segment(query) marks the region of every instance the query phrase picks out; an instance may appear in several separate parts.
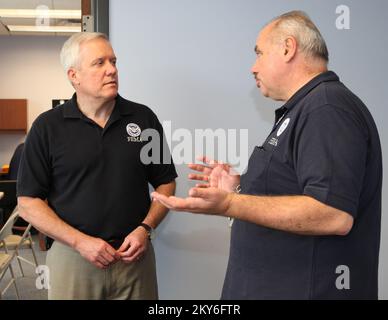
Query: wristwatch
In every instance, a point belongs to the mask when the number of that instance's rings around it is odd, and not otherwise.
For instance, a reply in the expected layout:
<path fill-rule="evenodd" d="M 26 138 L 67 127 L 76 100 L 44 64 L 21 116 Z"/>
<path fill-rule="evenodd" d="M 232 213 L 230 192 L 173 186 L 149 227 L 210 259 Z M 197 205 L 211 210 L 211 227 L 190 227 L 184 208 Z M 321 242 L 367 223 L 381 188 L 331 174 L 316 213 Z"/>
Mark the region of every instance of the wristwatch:
<path fill-rule="evenodd" d="M 149 225 L 145 223 L 141 223 L 139 226 L 143 227 L 147 232 L 149 240 L 150 240 L 154 239 L 155 235 L 155 232 L 153 228 Z"/>

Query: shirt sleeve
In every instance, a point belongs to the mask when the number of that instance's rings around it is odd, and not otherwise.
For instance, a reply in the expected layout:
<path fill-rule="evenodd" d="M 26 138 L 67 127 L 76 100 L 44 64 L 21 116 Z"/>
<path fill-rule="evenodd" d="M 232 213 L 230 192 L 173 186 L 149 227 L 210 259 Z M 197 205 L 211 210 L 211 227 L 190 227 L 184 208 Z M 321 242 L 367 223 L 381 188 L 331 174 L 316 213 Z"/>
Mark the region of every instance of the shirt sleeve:
<path fill-rule="evenodd" d="M 17 196 L 24 196 L 40 198 L 44 200 L 47 198 L 50 184 L 50 165 L 48 147 L 48 141 L 45 141 L 43 131 L 40 127 L 39 122 L 39 117 L 31 128 L 26 140 L 20 164 L 17 182 Z"/>
<path fill-rule="evenodd" d="M 173 161 L 169 148 L 167 141 L 166 141 L 163 128 L 156 115 L 152 111 L 152 118 L 153 127 L 158 133 L 158 146 L 152 152 L 156 153 L 153 158 L 156 160 L 147 165 L 147 175 L 149 183 L 156 189 L 159 185 L 169 183 L 173 181 L 177 176 L 176 170 Z"/>
<path fill-rule="evenodd" d="M 354 217 L 357 217 L 358 204 L 365 172 L 368 141 L 368 137 L 360 122 L 354 115 L 330 104 L 317 109 L 300 119 L 295 137 L 294 161 L 299 182 L 304 194 L 312 197 L 321 202 L 350 214 Z"/>

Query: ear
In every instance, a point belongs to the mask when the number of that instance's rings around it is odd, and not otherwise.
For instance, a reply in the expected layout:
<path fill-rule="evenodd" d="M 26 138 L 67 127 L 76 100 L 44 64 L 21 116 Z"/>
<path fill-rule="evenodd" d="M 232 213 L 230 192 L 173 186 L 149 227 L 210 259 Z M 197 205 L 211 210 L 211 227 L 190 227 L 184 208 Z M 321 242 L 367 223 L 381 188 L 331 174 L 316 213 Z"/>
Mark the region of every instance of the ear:
<path fill-rule="evenodd" d="M 73 85 L 73 86 L 81 84 L 80 83 L 78 77 L 77 70 L 73 68 L 69 68 L 69 71 L 68 69 L 67 74 L 68 78 Z"/>
<path fill-rule="evenodd" d="M 283 53 L 283 57 L 286 63 L 290 61 L 295 57 L 297 50 L 297 42 L 295 38 L 291 36 L 288 36 L 284 41 Z"/>

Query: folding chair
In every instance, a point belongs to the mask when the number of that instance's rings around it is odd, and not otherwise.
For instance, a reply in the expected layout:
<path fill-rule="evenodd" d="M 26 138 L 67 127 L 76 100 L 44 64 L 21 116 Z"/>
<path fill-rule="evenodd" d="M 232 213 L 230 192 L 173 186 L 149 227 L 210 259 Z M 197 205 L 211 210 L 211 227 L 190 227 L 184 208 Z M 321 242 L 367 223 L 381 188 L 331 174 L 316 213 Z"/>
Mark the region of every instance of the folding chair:
<path fill-rule="evenodd" d="M 0 232 L 0 248 L 4 248 L 5 253 L 7 253 L 9 249 L 14 250 L 19 266 L 22 275 L 24 278 L 24 273 L 21 262 L 22 261 L 36 267 L 38 266 L 36 255 L 33 247 L 33 243 L 30 232 L 31 224 L 28 224 L 24 231 L 22 236 L 13 234 L 13 227 L 16 220 L 18 219 L 19 215 L 17 207 L 16 207 L 11 215 L 4 225 Z M 23 248 L 27 248 L 31 249 L 34 261 L 33 262 L 21 256 L 19 250 L 19 249 Z"/>
<path fill-rule="evenodd" d="M 15 275 L 13 271 L 11 263 L 14 257 L 15 257 L 15 253 L 11 254 L 13 255 L 6 253 L 0 253 L 0 284 L 3 279 L 8 269 L 10 270 L 11 278 L 3 290 L 0 291 L 0 300 L 1 300 L 3 296 L 8 289 L 13 284 L 15 288 L 17 299 L 20 299 L 18 288 L 17 288 Z"/>

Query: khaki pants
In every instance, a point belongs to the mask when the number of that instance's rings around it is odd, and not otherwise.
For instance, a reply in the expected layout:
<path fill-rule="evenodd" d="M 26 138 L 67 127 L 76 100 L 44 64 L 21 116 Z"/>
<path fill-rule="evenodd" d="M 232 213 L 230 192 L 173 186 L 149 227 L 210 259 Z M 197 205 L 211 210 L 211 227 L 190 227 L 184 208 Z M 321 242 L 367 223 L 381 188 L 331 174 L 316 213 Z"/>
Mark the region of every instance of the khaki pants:
<path fill-rule="evenodd" d="M 55 241 L 47 254 L 46 263 L 49 268 L 50 284 L 48 295 L 48 300 L 95 299 L 118 299 L 122 300 L 131 299 L 158 299 L 154 249 L 151 243 L 150 243 L 147 251 L 140 260 L 129 264 L 119 261 L 111 266 L 107 269 L 99 269 L 85 259 L 75 250 L 56 241 Z"/>

